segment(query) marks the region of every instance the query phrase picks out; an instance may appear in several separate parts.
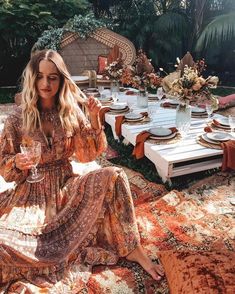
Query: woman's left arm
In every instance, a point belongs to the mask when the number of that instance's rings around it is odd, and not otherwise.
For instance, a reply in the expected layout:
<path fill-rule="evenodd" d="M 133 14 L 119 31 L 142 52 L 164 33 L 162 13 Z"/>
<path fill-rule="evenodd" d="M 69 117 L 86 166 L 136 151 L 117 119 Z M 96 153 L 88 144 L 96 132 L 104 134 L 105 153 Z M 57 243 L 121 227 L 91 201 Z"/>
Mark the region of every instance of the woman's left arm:
<path fill-rule="evenodd" d="M 78 118 L 79 122 L 79 126 L 77 130 L 74 138 L 75 154 L 80 162 L 88 162 L 94 160 L 98 156 L 104 151 L 105 151 L 107 147 L 107 143 L 105 134 L 102 128 L 99 117 L 99 112 L 101 108 L 100 102 L 96 99 L 90 96 L 86 105 L 89 114 L 90 122 L 85 116 L 81 110 L 79 110 L 79 116 Z"/>

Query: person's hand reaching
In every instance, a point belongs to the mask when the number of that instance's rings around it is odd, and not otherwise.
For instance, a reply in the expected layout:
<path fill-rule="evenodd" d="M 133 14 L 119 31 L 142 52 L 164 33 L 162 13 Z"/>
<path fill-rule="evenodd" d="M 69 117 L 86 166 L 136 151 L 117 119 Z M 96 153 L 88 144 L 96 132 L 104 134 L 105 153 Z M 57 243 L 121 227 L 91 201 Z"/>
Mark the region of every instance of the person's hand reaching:
<path fill-rule="evenodd" d="M 101 105 L 100 101 L 92 96 L 89 96 L 89 97 L 86 103 L 86 106 L 91 116 L 97 116 L 100 110 L 102 105 Z"/>

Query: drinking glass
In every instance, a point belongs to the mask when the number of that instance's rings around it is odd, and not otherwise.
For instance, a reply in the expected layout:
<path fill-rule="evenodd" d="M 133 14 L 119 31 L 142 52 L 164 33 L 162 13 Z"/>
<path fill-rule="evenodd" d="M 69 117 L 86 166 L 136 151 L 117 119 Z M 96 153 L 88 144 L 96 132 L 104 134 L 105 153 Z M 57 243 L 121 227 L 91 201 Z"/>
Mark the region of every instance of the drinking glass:
<path fill-rule="evenodd" d="M 157 96 L 159 100 L 159 104 L 160 103 L 162 98 L 163 98 L 164 94 L 163 88 L 161 87 L 160 86 L 157 90 Z"/>
<path fill-rule="evenodd" d="M 127 105 L 129 108 L 129 112 L 133 112 L 133 107 L 136 102 L 135 103 L 135 99 L 132 99 L 134 98 L 130 96 L 130 97 L 127 98 Z"/>
<path fill-rule="evenodd" d="M 228 119 L 231 130 L 231 134 L 235 133 L 234 132 L 235 126 L 235 116 L 229 115 Z"/>
<path fill-rule="evenodd" d="M 211 104 L 206 104 L 206 109 L 208 116 L 207 120 L 209 123 L 213 112 L 213 109 Z"/>
<path fill-rule="evenodd" d="M 158 107 L 158 103 L 152 102 L 154 103 L 149 104 L 148 107 L 148 115 L 153 123 L 154 125 L 154 120 L 156 119 L 157 115 Z"/>
<path fill-rule="evenodd" d="M 40 160 L 41 156 L 41 143 L 37 141 L 33 141 L 32 144 L 29 145 L 23 144 L 20 145 L 21 153 L 25 154 L 29 160 L 33 162 L 33 166 L 31 170 L 31 174 L 28 176 L 26 180 L 30 183 L 33 183 L 38 182 L 44 179 L 44 175 L 39 173 L 37 169 L 37 166 Z"/>
<path fill-rule="evenodd" d="M 98 90 L 101 96 L 101 98 L 103 98 L 104 86 L 98 86 Z"/>
<path fill-rule="evenodd" d="M 190 129 L 191 121 L 185 121 L 179 120 L 177 121 L 176 119 L 176 127 L 178 130 L 181 136 L 182 140 L 181 139 L 179 143 L 181 144 L 182 143 L 184 139 L 187 135 Z"/>
<path fill-rule="evenodd" d="M 112 85 L 111 88 L 111 95 L 114 103 L 116 103 L 118 100 L 119 94 L 119 90 L 118 86 L 116 86 Z"/>

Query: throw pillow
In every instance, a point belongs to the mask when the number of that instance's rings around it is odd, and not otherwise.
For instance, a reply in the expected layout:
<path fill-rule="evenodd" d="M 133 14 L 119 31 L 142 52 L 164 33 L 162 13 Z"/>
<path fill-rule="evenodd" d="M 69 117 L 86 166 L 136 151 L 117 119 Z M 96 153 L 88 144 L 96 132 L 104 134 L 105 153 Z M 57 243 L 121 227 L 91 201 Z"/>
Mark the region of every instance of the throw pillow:
<path fill-rule="evenodd" d="M 176 251 L 171 250 L 167 251 L 159 252 L 158 255 L 164 267 L 171 294 L 186 294 L 193 293 L 202 294 L 209 293 L 214 294 L 225 293 L 230 294 L 235 293 L 235 252 L 227 251 Z"/>
<path fill-rule="evenodd" d="M 219 109 L 222 109 L 235 106 L 235 94 L 232 94 L 227 96 L 221 97 L 219 99 Z"/>
<path fill-rule="evenodd" d="M 102 55 L 98 56 L 98 74 L 103 74 L 104 71 L 106 66 L 107 66 L 107 57 L 105 56 L 100 56 Z"/>

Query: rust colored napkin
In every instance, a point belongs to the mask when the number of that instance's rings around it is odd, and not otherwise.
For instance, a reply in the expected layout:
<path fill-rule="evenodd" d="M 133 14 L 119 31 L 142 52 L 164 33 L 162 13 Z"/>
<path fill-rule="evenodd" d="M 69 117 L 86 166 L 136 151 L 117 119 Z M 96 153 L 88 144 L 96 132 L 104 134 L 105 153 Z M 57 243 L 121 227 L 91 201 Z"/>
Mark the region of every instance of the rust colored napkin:
<path fill-rule="evenodd" d="M 172 107 L 172 106 L 169 102 L 166 102 L 162 103 L 162 106 L 167 108 L 168 107 Z"/>
<path fill-rule="evenodd" d="M 118 137 L 122 136 L 121 135 L 121 128 L 122 124 L 125 120 L 125 115 L 119 115 L 121 116 L 116 116 L 115 119 L 115 131 Z M 143 112 L 139 113 L 141 114 L 145 117 L 149 116 L 148 115 L 148 112 Z"/>
<path fill-rule="evenodd" d="M 212 132 L 212 128 L 208 126 L 204 128 L 204 130 L 207 134 L 208 133 Z"/>
<path fill-rule="evenodd" d="M 229 140 L 229 141 L 222 143 L 221 142 L 221 146 L 223 150 L 223 156 L 222 167 L 222 171 L 224 171 L 228 169 L 232 169 L 235 170 L 235 140 Z"/>
<path fill-rule="evenodd" d="M 141 133 L 137 135 L 136 140 L 136 144 L 132 153 L 136 158 L 136 159 L 140 159 L 140 158 L 144 157 L 144 143 L 151 135 L 151 133 L 147 131 L 142 131 Z"/>
<path fill-rule="evenodd" d="M 136 140 L 136 144 L 132 153 L 136 158 L 136 159 L 140 159 L 140 158 L 144 157 L 144 143 L 152 134 L 147 131 L 144 131 L 137 135 Z M 169 129 L 174 133 L 178 131 L 177 128 L 173 127 Z"/>
<path fill-rule="evenodd" d="M 105 122 L 105 113 L 109 111 L 110 109 L 110 107 L 106 106 L 107 107 L 102 107 L 99 112 L 99 116 L 102 126 Z"/>
<path fill-rule="evenodd" d="M 138 94 L 133 91 L 129 90 L 124 94 L 127 95 L 136 95 Z"/>
<path fill-rule="evenodd" d="M 122 136 L 121 135 L 121 126 L 125 118 L 125 116 L 123 115 L 119 115 L 121 116 L 116 116 L 115 119 L 115 131 L 118 137 Z"/>

